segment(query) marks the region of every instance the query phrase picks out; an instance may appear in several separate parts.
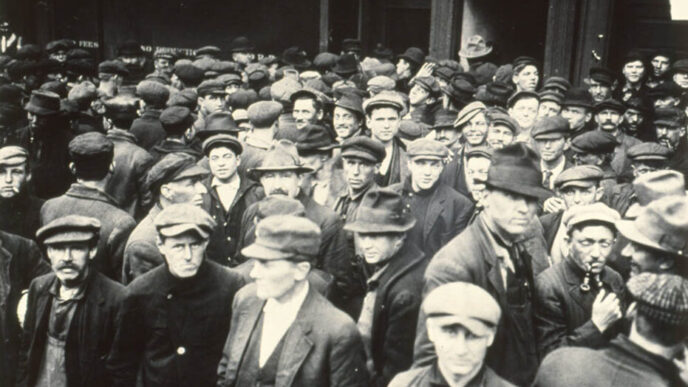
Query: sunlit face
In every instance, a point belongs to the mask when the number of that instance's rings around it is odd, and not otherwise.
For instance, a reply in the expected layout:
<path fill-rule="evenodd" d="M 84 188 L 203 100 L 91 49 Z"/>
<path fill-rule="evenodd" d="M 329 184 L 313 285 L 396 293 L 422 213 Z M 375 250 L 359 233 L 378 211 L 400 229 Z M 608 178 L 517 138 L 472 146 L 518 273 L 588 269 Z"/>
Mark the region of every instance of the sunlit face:
<path fill-rule="evenodd" d="M 253 53 L 243 52 L 236 52 L 232 54 L 232 58 L 234 62 L 239 63 L 245 65 L 251 63 L 254 59 L 254 55 Z"/>
<path fill-rule="evenodd" d="M 22 192 L 25 184 L 26 184 L 28 176 L 26 169 L 26 164 L 22 164 L 18 165 L 4 165 L 0 166 L 0 197 L 4 199 L 12 198 Z"/>
<path fill-rule="evenodd" d="M 439 179 L 441 173 L 444 167 L 442 160 L 431 158 L 415 158 L 409 161 L 408 166 L 411 176 L 412 188 L 417 191 L 431 189 Z"/>
<path fill-rule="evenodd" d="M 538 118 L 551 117 L 558 115 L 561 111 L 561 105 L 553 101 L 543 101 L 539 104 L 537 116 Z"/>
<path fill-rule="evenodd" d="M 237 169 L 240 163 L 240 159 L 229 147 L 219 146 L 211 149 L 208 156 L 209 166 L 213 176 L 221 181 L 228 181 L 236 175 Z"/>
<path fill-rule="evenodd" d="M 624 113 L 623 119 L 630 128 L 635 131 L 642 123 L 644 119 L 643 115 L 640 111 L 635 109 L 629 108 Z"/>
<path fill-rule="evenodd" d="M 527 229 L 537 210 L 537 200 L 533 198 L 511 193 L 497 189 L 488 190 L 483 200 L 485 208 L 485 212 L 492 220 L 497 227 L 509 236 L 516 237 L 523 234 Z"/>
<path fill-rule="evenodd" d="M 656 55 L 651 61 L 653 72 L 654 77 L 660 77 L 664 75 L 668 71 L 670 64 L 670 60 L 668 57 L 660 55 Z"/>
<path fill-rule="evenodd" d="M 57 61 L 61 63 L 65 62 L 67 59 L 67 55 L 66 51 L 62 50 L 59 50 L 49 55 L 49 59 L 52 59 Z"/>
<path fill-rule="evenodd" d="M 573 106 L 567 106 L 562 109 L 561 116 L 569 121 L 570 126 L 573 131 L 580 130 L 591 118 L 591 114 L 588 109 L 583 107 Z"/>
<path fill-rule="evenodd" d="M 53 271 L 61 284 L 67 287 L 73 287 L 77 286 L 83 282 L 87 276 L 89 261 L 95 257 L 96 251 L 96 247 L 88 242 L 70 242 L 66 243 L 51 244 L 47 246 L 46 253 L 51 264 Z"/>
<path fill-rule="evenodd" d="M 261 185 L 262 185 L 267 196 L 276 195 L 282 195 L 295 198 L 299 191 L 299 175 L 294 171 L 267 171 L 262 173 L 260 180 Z"/>
<path fill-rule="evenodd" d="M 581 268 L 594 274 L 599 274 L 603 269 L 615 243 L 615 237 L 614 233 L 609 226 L 599 225 L 588 225 L 579 230 L 574 229 L 570 237 L 566 237 L 571 259 Z"/>
<path fill-rule="evenodd" d="M 356 233 L 358 244 L 362 251 L 364 256 L 364 258 L 369 265 L 376 265 L 387 261 L 400 249 L 403 244 L 404 238 L 404 234 L 388 233 Z"/>
<path fill-rule="evenodd" d="M 621 254 L 622 256 L 630 258 L 631 276 L 635 276 L 644 272 L 648 272 L 659 273 L 667 271 L 666 263 L 663 259 L 658 259 L 658 255 L 651 249 L 631 241 L 622 249 Z"/>
<path fill-rule="evenodd" d="M 498 124 L 490 124 L 487 134 L 486 141 L 489 146 L 494 149 L 500 149 L 512 143 L 514 139 L 514 134 L 510 128 L 504 125 Z"/>
<path fill-rule="evenodd" d="M 360 129 L 362 123 L 357 114 L 347 109 L 335 106 L 333 113 L 333 126 L 339 139 L 342 140 L 350 137 Z"/>
<path fill-rule="evenodd" d="M 588 187 L 568 186 L 559 190 L 559 195 L 564 201 L 568 210 L 576 206 L 592 204 L 598 201 L 603 191 L 594 185 Z"/>
<path fill-rule="evenodd" d="M 685 127 L 677 127 L 665 125 L 664 124 L 655 126 L 656 132 L 657 142 L 667 147 L 672 150 L 676 150 L 681 140 L 681 138 L 685 136 Z"/>
<path fill-rule="evenodd" d="M 241 89 L 241 85 L 238 83 L 230 83 L 225 86 L 225 94 L 228 96 L 235 93 Z"/>
<path fill-rule="evenodd" d="M 225 96 L 222 94 L 210 94 L 205 96 L 198 98 L 198 104 L 201 109 L 204 113 L 209 114 L 222 110 L 224 108 L 225 100 Z"/>
<path fill-rule="evenodd" d="M 374 108 L 367 118 L 367 126 L 371 131 L 372 137 L 385 144 L 389 143 L 398 133 L 400 122 L 400 112 L 394 108 L 388 107 Z"/>
<path fill-rule="evenodd" d="M 517 91 L 535 91 L 536 88 L 539 81 L 539 71 L 535 66 L 531 65 L 526 65 L 521 71 L 516 74 L 514 74 L 512 79 L 514 84 L 516 85 Z"/>
<path fill-rule="evenodd" d="M 522 98 L 516 102 L 509 110 L 509 115 L 515 119 L 519 124 L 523 128 L 528 128 L 532 127 L 537 116 L 539 105 L 539 101 L 535 98 Z"/>
<path fill-rule="evenodd" d="M 187 178 L 164 184 L 161 188 L 161 194 L 167 198 L 171 203 L 176 204 L 186 203 L 201 206 L 203 203 L 203 195 L 207 193 L 206 189 L 199 178 Z"/>
<path fill-rule="evenodd" d="M 645 67 L 641 60 L 634 60 L 636 61 L 629 62 L 624 65 L 622 72 L 628 83 L 633 84 L 637 83 L 641 80 L 643 76 L 645 71 Z"/>
<path fill-rule="evenodd" d="M 430 95 L 429 91 L 423 87 L 415 83 L 411 88 L 409 92 L 409 102 L 411 106 L 418 106 L 423 104 L 427 100 Z"/>
<path fill-rule="evenodd" d="M 588 90 L 596 103 L 601 102 L 611 97 L 611 87 L 605 84 L 603 84 L 593 79 L 589 79 L 589 86 Z"/>
<path fill-rule="evenodd" d="M 465 375 L 469 375 L 478 369 L 482 367 L 488 348 L 492 343 L 494 339 L 494 332 L 486 335 L 479 335 L 471 331 L 462 325 L 457 323 L 453 324 L 441 324 L 437 322 L 437 319 L 429 318 L 426 324 L 429 339 L 433 344 L 437 355 L 438 361 L 444 371 L 451 373 L 454 377 L 458 378 Z"/>
<path fill-rule="evenodd" d="M 254 263 L 249 275 L 254 281 L 256 285 L 256 293 L 257 297 L 264 300 L 269 299 L 280 299 L 289 294 L 299 282 L 305 280 L 307 274 L 309 270 L 310 264 L 305 262 L 298 263 L 283 259 L 272 260 L 254 259 Z"/>
<path fill-rule="evenodd" d="M 566 140 L 564 137 L 554 138 L 541 138 L 539 137 L 534 140 L 535 147 L 537 152 L 542 160 L 548 162 L 552 162 L 560 159 L 563 155 L 566 148 Z"/>
<path fill-rule="evenodd" d="M 304 129 L 307 125 L 316 123 L 319 117 L 320 110 L 316 109 L 315 102 L 310 98 L 300 98 L 295 101 L 293 110 L 292 114 L 296 122 L 296 127 L 299 129 Z"/>
<path fill-rule="evenodd" d="M 158 248 L 160 252 L 164 257 L 168 267 L 169 272 L 175 277 L 180 278 L 189 278 L 195 276 L 203 261 L 205 252 L 208 242 L 206 239 L 202 238 L 195 232 L 189 232 L 176 236 L 163 238 L 158 240 Z"/>
<path fill-rule="evenodd" d="M 475 156 L 469 158 L 466 162 L 466 167 L 465 169 L 467 186 L 468 190 L 471 194 L 476 202 L 480 202 L 483 198 L 485 194 L 485 182 L 487 179 L 489 168 L 491 164 L 491 159 L 484 157 Z"/>
<path fill-rule="evenodd" d="M 688 89 L 688 73 L 678 72 L 674 74 L 673 78 L 672 78 L 677 85 L 684 89 Z"/>
<path fill-rule="evenodd" d="M 405 78 L 410 77 L 411 74 L 410 65 L 405 59 L 401 58 L 398 61 L 397 65 L 396 63 L 396 74 L 401 78 Z"/>
<path fill-rule="evenodd" d="M 487 121 L 483 112 L 479 112 L 466 123 L 462 126 L 461 131 L 467 143 L 473 146 L 478 146 L 484 143 L 487 133 L 488 126 L 487 125 Z"/>
<path fill-rule="evenodd" d="M 348 186 L 354 191 L 359 191 L 369 186 L 373 182 L 378 165 L 356 158 L 347 157 L 343 159 L 343 168 Z"/>

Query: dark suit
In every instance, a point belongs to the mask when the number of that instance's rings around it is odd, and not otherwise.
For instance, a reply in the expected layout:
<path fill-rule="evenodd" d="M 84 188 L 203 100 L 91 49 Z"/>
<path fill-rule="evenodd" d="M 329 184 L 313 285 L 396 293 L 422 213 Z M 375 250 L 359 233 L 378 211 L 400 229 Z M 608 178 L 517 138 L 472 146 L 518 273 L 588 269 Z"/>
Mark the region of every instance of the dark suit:
<path fill-rule="evenodd" d="M 66 378 L 68 386 L 99 386 L 106 387 L 111 385 L 111 379 L 105 368 L 106 358 L 110 351 L 115 333 L 115 322 L 124 292 L 124 287 L 97 272 L 91 272 L 88 276 L 83 298 L 79 300 L 66 336 L 65 357 Z M 55 274 L 51 273 L 38 278 L 32 282 L 29 292 L 17 386 L 33 386 L 39 373 L 46 343 L 53 296 L 49 290 L 59 282 Z"/>
<path fill-rule="evenodd" d="M 561 346 L 580 346 L 592 348 L 598 348 L 606 344 L 618 331 L 618 326 L 612 326 L 603 333 L 591 322 L 592 306 L 598 291 L 581 292 L 580 286 L 583 281 L 584 273 L 569 257 L 541 273 L 536 279 L 535 308 L 535 317 L 540 353 L 544 355 Z M 606 266 L 600 276 L 606 292 L 614 292 L 619 299 L 623 310 L 625 295 L 625 285 L 620 275 Z"/>
<path fill-rule="evenodd" d="M 166 133 L 159 119 L 162 110 L 148 109 L 142 113 L 141 117 L 134 120 L 129 131 L 136 137 L 138 145 L 148 151 L 166 137 Z"/>
<path fill-rule="evenodd" d="M 26 187 L 25 190 L 13 198 L 9 199 L 0 199 L 0 230 L 25 237 L 34 240 L 36 232 L 40 226 L 40 210 L 45 201 L 28 193 Z"/>
<path fill-rule="evenodd" d="M 454 154 L 452 159 L 445 167 L 440 175 L 440 183 L 447 185 L 459 193 L 467 197 L 471 197 L 467 184 L 464 166 L 463 151 L 459 151 Z"/>
<path fill-rule="evenodd" d="M 275 383 L 275 387 L 304 386 L 367 386 L 368 382 L 363 345 L 356 326 L 348 316 L 334 307 L 311 287 L 292 325 L 285 334 L 283 349 L 278 361 Z M 234 297 L 231 326 L 217 371 L 217 386 L 235 386 L 240 366 L 248 345 L 249 340 L 263 309 L 266 300 L 257 298 L 255 284 L 249 284 Z"/>
<path fill-rule="evenodd" d="M 681 173 L 687 177 L 685 180 L 686 187 L 688 190 L 688 141 L 685 136 L 681 138 L 679 143 L 677 147 L 669 161 L 669 168 L 670 168 Z"/>
<path fill-rule="evenodd" d="M 555 213 L 549 213 L 541 216 L 539 219 L 543 229 L 544 235 L 547 245 L 548 252 L 551 252 L 552 247 L 562 222 L 564 211 L 560 211 Z"/>

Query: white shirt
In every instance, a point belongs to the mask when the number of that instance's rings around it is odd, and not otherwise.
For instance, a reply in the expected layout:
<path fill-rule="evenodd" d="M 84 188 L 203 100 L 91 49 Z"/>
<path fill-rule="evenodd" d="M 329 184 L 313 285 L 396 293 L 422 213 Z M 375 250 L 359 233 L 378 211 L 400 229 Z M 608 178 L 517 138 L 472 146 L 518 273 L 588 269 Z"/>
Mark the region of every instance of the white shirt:
<path fill-rule="evenodd" d="M 548 189 L 554 189 L 554 182 L 560 173 L 564 171 L 565 164 L 567 159 L 562 155 L 561 160 L 557 166 L 552 169 L 547 169 L 543 162 L 541 161 L 540 165 L 543 176 L 543 182 L 544 184 L 545 170 L 551 172 L 550 180 Z"/>
<path fill-rule="evenodd" d="M 211 187 L 215 189 L 217 193 L 221 203 L 225 211 L 229 210 L 234 200 L 239 189 L 240 183 L 240 179 L 237 174 L 236 177 L 232 182 L 225 184 L 222 183 L 217 179 L 213 177 L 211 183 Z"/>
<path fill-rule="evenodd" d="M 262 335 L 260 343 L 259 366 L 263 367 L 281 339 L 293 323 L 308 293 L 309 287 L 306 280 L 304 286 L 293 295 L 290 299 L 283 303 L 271 298 L 267 300 L 263 310 L 264 315 L 263 320 Z"/>

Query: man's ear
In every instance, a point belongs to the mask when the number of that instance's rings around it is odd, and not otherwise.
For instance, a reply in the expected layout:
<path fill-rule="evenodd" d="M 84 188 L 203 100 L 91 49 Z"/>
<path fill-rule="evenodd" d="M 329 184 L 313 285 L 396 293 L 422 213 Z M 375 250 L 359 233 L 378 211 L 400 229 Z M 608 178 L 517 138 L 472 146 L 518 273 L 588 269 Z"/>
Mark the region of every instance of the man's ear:
<path fill-rule="evenodd" d="M 89 249 L 89 260 L 93 260 L 97 253 L 97 245 L 95 245 Z"/>
<path fill-rule="evenodd" d="M 679 130 L 680 137 L 685 137 L 686 135 L 686 127 L 681 127 Z"/>
<path fill-rule="evenodd" d="M 160 250 L 163 245 L 164 244 L 162 238 L 161 239 L 159 235 L 157 236 L 156 237 L 156 245 L 158 248 Z"/>
<path fill-rule="evenodd" d="M 494 330 L 487 338 L 487 347 L 489 347 L 493 344 L 496 332 Z"/>
<path fill-rule="evenodd" d="M 370 117 L 371 116 L 366 116 L 366 125 L 369 129 L 371 127 L 372 121 Z"/>
<path fill-rule="evenodd" d="M 512 77 L 512 82 L 515 86 L 518 82 L 518 76 L 517 74 L 513 74 Z"/>
<path fill-rule="evenodd" d="M 297 272 L 296 273 L 295 278 L 300 281 L 306 279 L 311 269 L 311 265 L 310 262 L 302 261 L 304 262 L 300 262 L 296 263 Z"/>
<path fill-rule="evenodd" d="M 74 162 L 70 162 L 68 166 L 70 170 L 73 175 L 76 175 L 76 170 Z"/>
<path fill-rule="evenodd" d="M 324 111 L 323 109 L 319 109 L 317 115 L 316 114 L 318 121 L 321 121 L 323 119 L 324 115 Z"/>
<path fill-rule="evenodd" d="M 569 149 L 571 145 L 571 138 L 566 138 L 564 146 L 564 149 L 565 151 Z"/>
<path fill-rule="evenodd" d="M 604 187 L 598 187 L 595 192 L 594 199 L 595 197 L 595 202 L 597 202 L 601 200 L 605 192 Z"/>
<path fill-rule="evenodd" d="M 237 163 L 236 163 L 238 167 L 241 163 L 241 157 L 240 155 L 236 155 Z"/>
<path fill-rule="evenodd" d="M 168 185 L 169 184 L 163 184 L 160 188 L 160 196 L 165 198 L 169 200 L 170 199 L 172 195 L 172 191 Z"/>

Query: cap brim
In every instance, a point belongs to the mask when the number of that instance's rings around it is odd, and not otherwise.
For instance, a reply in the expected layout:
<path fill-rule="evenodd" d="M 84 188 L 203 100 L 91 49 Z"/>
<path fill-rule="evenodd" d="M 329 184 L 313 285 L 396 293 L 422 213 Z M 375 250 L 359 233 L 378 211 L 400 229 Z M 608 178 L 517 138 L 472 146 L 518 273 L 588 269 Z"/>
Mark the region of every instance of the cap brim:
<path fill-rule="evenodd" d="M 194 165 L 182 171 L 170 181 L 175 181 L 187 178 L 203 176 L 207 176 L 210 172 L 206 169 L 198 165 Z"/>
<path fill-rule="evenodd" d="M 511 182 L 512 183 L 488 181 L 484 182 L 488 186 L 512 193 L 532 198 L 539 199 L 546 199 L 554 195 L 553 193 L 543 187 L 525 186 L 520 186 Z"/>
<path fill-rule="evenodd" d="M 250 170 L 249 173 L 256 173 L 276 171 L 294 171 L 298 173 L 309 173 L 315 171 L 311 168 L 302 166 L 298 167 L 290 166 L 281 166 L 283 167 L 276 166 L 271 167 L 257 167 Z"/>
<path fill-rule="evenodd" d="M 59 113 L 59 110 L 57 111 L 47 109 L 36 106 L 34 105 L 28 104 L 24 106 L 24 110 L 25 110 L 39 116 L 54 115 Z"/>
<path fill-rule="evenodd" d="M 293 253 L 286 252 L 269 247 L 254 243 L 246 247 L 241 250 L 241 254 L 246 257 L 253 258 L 268 260 L 286 259 L 294 256 Z"/>
<path fill-rule="evenodd" d="M 166 237 L 174 237 L 185 233 L 191 231 L 196 232 L 200 237 L 204 239 L 208 238 L 210 234 L 209 231 L 202 228 L 195 224 L 187 223 L 185 224 L 181 224 L 159 228 L 158 231 L 160 234 Z"/>
<path fill-rule="evenodd" d="M 373 156 L 367 153 L 359 151 L 351 150 L 347 150 L 347 151 L 341 153 L 342 158 L 353 158 L 365 161 L 376 164 L 380 162 L 380 160 L 378 160 Z"/>
<path fill-rule="evenodd" d="M 647 247 L 675 254 L 676 252 L 665 248 L 653 241 L 648 238 L 641 232 L 636 228 L 634 220 L 620 220 L 615 223 L 618 232 L 620 233 L 626 238 L 631 241 Z"/>
<path fill-rule="evenodd" d="M 594 181 L 580 180 L 572 180 L 574 181 L 569 181 L 562 183 L 555 188 L 561 189 L 568 188 L 566 187 L 571 187 L 588 188 L 597 185 L 598 183 Z"/>
<path fill-rule="evenodd" d="M 436 324 L 440 326 L 445 326 L 458 324 L 464 327 L 477 336 L 486 336 L 496 331 L 496 326 L 491 327 L 486 323 L 480 320 L 463 316 L 451 315 L 444 315 L 440 316 L 428 316 L 429 321 L 431 319 Z"/>
<path fill-rule="evenodd" d="M 476 52 L 470 53 L 463 49 L 459 51 L 459 56 L 464 58 L 469 59 L 479 58 L 487 55 L 491 53 L 493 49 L 493 47 L 486 47 L 485 51 L 480 52 Z"/>
<path fill-rule="evenodd" d="M 95 236 L 94 232 L 90 231 L 70 231 L 66 232 L 61 232 L 54 234 L 43 240 L 43 245 L 58 244 L 63 243 L 86 242 L 92 240 Z"/>
<path fill-rule="evenodd" d="M 565 133 L 557 132 L 555 133 L 549 133 L 539 134 L 533 137 L 534 140 L 542 139 L 543 140 L 553 140 L 567 137 Z"/>
<path fill-rule="evenodd" d="M 365 233 L 398 233 L 405 232 L 411 229 L 416 223 L 415 219 L 409 219 L 404 225 L 394 225 L 357 220 L 351 223 L 347 223 L 344 227 L 344 230 L 352 232 Z"/>

